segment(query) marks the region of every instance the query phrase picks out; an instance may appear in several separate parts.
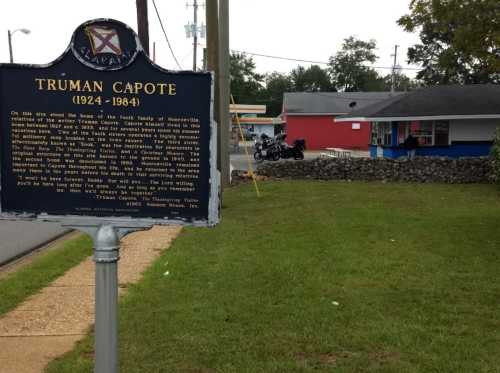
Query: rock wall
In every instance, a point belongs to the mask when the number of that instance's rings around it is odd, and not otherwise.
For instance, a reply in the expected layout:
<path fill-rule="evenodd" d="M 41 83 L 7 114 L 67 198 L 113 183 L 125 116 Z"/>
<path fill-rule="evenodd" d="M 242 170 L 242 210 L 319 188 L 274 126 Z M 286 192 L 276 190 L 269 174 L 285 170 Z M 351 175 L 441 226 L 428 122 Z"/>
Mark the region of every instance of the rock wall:
<path fill-rule="evenodd" d="M 491 183 L 495 181 L 492 170 L 491 159 L 487 157 L 454 159 L 439 157 L 418 157 L 413 160 L 403 159 L 396 160 L 390 159 L 346 158 L 318 158 L 314 160 L 266 162 L 258 166 L 258 174 L 263 176 L 281 178 L 315 179 L 332 180 L 346 180 L 410 182 L 469 183 Z"/>

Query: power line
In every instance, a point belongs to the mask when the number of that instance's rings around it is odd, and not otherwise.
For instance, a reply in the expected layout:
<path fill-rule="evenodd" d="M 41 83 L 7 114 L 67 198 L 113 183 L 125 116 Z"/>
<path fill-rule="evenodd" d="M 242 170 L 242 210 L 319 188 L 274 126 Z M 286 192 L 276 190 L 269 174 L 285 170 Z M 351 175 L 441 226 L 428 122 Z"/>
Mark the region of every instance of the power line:
<path fill-rule="evenodd" d="M 168 38 L 160 16 L 156 5 L 155 2 L 155 0 L 152 0 L 159 22 L 162 29 L 169 48 L 174 59 L 179 69 L 182 70 L 182 68 L 177 59 L 174 53 Z"/>
<path fill-rule="evenodd" d="M 245 54 L 262 57 L 284 60 L 298 62 L 313 63 L 318 64 L 329 65 L 329 62 L 309 60 L 278 56 L 263 54 L 244 51 L 232 50 L 232 52 Z M 417 71 L 421 70 L 420 68 L 404 67 L 398 67 L 397 70 L 413 70 Z M 387 69 L 392 70 L 394 67 L 378 66 L 366 66 L 371 68 L 380 69 Z"/>
<path fill-rule="evenodd" d="M 300 59 L 285 57 L 268 55 L 250 52 L 245 51 L 231 50 L 232 52 L 246 54 L 262 57 L 277 59 L 292 61 L 299 62 L 313 63 L 322 64 L 328 64 L 328 62 L 320 61 L 316 61 Z"/>
<path fill-rule="evenodd" d="M 187 58 L 193 54 L 193 52 L 191 49 L 189 52 L 180 59 L 180 62 L 184 63 L 184 62 Z"/>

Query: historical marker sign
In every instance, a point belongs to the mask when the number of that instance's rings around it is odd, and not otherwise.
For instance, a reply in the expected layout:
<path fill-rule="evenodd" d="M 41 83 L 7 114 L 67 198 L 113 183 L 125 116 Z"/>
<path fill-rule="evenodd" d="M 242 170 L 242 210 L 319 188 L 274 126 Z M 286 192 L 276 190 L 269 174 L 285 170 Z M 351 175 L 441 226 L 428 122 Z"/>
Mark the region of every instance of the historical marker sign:
<path fill-rule="evenodd" d="M 153 64 L 143 52 L 135 33 L 121 22 L 101 19 L 85 23 L 75 31 L 70 47 L 58 60 L 46 66 L 10 64 L 0 65 L 1 184 L 1 215 L 17 218 L 46 217 L 62 220 L 67 218 L 92 217 L 97 220 L 112 218 L 153 221 L 157 223 L 178 222 L 197 225 L 213 225 L 219 221 L 218 191 L 219 181 L 215 166 L 216 136 L 212 121 L 212 101 L 213 79 L 211 73 L 169 72 Z"/>

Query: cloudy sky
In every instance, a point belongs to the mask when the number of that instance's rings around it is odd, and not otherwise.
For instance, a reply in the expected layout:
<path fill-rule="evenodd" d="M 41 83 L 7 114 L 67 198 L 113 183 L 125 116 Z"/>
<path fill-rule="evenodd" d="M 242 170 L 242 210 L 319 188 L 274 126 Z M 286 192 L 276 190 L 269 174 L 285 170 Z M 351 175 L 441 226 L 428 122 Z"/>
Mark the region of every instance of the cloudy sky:
<path fill-rule="evenodd" d="M 406 33 L 396 24 L 396 20 L 408 11 L 409 0 L 230 0 L 230 49 L 273 56 L 325 62 L 341 48 L 342 40 L 353 35 L 363 40 L 376 39 L 379 59 L 375 65 L 379 67 L 391 67 L 393 60 L 394 45 L 399 44 L 398 64 L 408 67 L 406 53 L 408 47 L 418 42 L 418 35 Z M 0 62 L 8 62 L 9 56 L 7 38 L 7 30 L 26 28 L 32 32 L 26 35 L 18 31 L 13 36 L 13 52 L 15 61 L 25 63 L 47 63 L 59 56 L 68 46 L 73 30 L 80 24 L 93 18 L 115 18 L 137 28 L 135 0 L 44 0 L 4 0 L 0 7 L 0 23 L 3 35 L 0 39 Z M 193 56 L 192 39 L 186 39 L 184 25 L 193 20 L 193 7 L 186 7 L 186 0 L 155 0 L 175 54 L 183 69 L 191 69 Z M 178 69 L 164 38 L 151 0 L 149 6 L 150 42 L 156 41 L 157 63 L 168 69 Z M 309 66 L 309 63 L 254 56 L 258 72 L 288 72 L 298 65 Z M 204 21 L 205 9 L 200 7 L 198 18 L 200 23 Z M 201 58 L 204 41 L 202 38 L 198 54 Z M 408 75 L 414 76 L 415 70 L 405 70 Z M 378 69 L 382 73 L 388 73 L 390 69 Z"/>

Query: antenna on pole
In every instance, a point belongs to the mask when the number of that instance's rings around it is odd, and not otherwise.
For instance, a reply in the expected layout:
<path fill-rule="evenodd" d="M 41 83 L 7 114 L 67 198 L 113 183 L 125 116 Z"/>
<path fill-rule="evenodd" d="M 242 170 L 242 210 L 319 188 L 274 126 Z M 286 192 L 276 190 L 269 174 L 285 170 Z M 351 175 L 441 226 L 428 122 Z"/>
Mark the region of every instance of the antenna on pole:
<path fill-rule="evenodd" d="M 395 75 L 397 60 L 397 52 L 399 45 L 395 45 L 395 50 L 393 55 L 390 56 L 394 56 L 394 60 L 392 68 L 391 79 L 391 92 L 394 92 L 395 90 Z"/>
<path fill-rule="evenodd" d="M 197 0 L 194 0 L 193 3 L 194 14 L 193 19 L 193 48 L 193 71 L 196 71 L 197 59 L 197 46 L 198 40 L 197 19 L 197 15 L 198 7 Z"/>
<path fill-rule="evenodd" d="M 206 32 L 203 23 L 200 28 L 198 25 L 198 17 L 197 13 L 199 7 L 205 5 L 199 5 L 197 0 L 193 0 L 193 4 L 186 3 L 186 8 L 193 7 L 194 14 L 193 15 L 193 23 L 189 23 L 185 25 L 186 37 L 189 38 L 193 37 L 193 71 L 196 71 L 197 67 L 197 55 L 198 37 L 205 38 Z"/>

